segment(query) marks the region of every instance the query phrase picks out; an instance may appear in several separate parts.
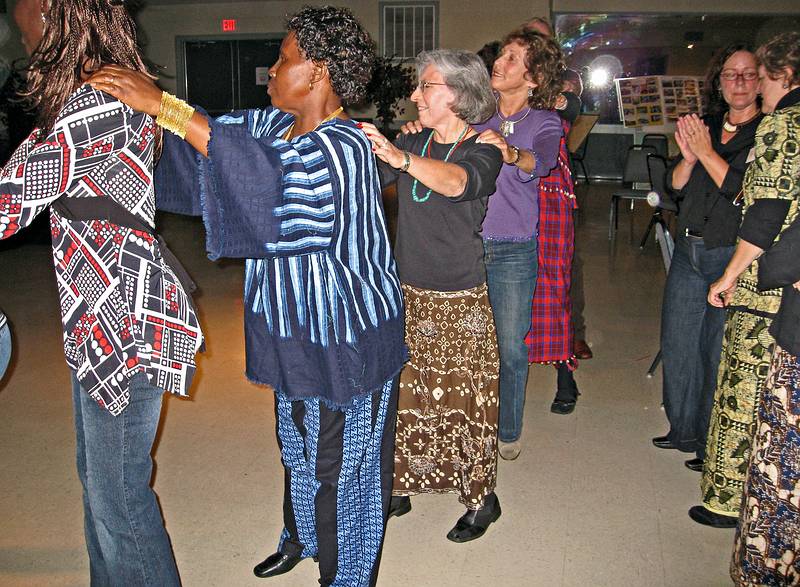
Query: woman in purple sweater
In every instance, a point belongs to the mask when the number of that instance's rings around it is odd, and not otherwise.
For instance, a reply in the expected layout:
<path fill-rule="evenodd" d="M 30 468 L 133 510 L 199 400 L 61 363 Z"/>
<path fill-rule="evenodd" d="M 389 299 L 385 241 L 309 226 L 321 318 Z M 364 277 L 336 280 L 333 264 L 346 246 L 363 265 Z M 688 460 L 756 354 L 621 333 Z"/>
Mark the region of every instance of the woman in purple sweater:
<path fill-rule="evenodd" d="M 528 372 L 528 354 L 525 339 L 531 324 L 531 304 L 537 276 L 538 183 L 556 166 L 562 130 L 560 118 L 552 109 L 561 89 L 561 74 L 565 66 L 560 48 L 554 40 L 534 32 L 513 32 L 504 40 L 500 54 L 493 66 L 491 82 L 497 97 L 497 107 L 494 116 L 475 129 L 483 132 L 480 140 L 500 147 L 505 163 L 496 181 L 497 190 L 489 199 L 488 210 L 482 226 L 489 295 L 494 315 L 500 353 L 499 453 L 504 459 L 513 460 L 519 455 L 523 412 Z"/>

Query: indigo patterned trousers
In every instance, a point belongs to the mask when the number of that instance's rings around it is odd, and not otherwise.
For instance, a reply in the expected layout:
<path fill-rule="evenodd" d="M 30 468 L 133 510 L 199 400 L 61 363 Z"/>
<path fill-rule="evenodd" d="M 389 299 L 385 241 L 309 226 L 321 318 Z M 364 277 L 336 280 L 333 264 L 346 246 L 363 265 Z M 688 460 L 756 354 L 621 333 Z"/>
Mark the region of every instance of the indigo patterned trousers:
<path fill-rule="evenodd" d="M 385 383 L 381 390 L 359 400 L 347 411 L 331 410 L 318 400 L 291 401 L 276 394 L 277 430 L 285 472 L 284 511 L 284 528 L 278 549 L 285 554 L 319 558 L 320 585 L 336 587 L 366 587 L 376 583 L 392 483 L 397 400 L 397 377 Z"/>

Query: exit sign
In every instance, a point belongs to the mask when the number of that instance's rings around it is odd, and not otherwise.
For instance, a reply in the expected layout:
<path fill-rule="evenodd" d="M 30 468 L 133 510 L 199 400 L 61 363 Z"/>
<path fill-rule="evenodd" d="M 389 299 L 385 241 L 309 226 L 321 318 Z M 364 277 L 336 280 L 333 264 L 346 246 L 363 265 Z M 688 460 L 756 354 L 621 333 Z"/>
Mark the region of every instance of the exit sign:
<path fill-rule="evenodd" d="M 222 19 L 222 28 L 223 32 L 231 32 L 236 31 L 237 27 L 237 21 L 234 19 Z"/>

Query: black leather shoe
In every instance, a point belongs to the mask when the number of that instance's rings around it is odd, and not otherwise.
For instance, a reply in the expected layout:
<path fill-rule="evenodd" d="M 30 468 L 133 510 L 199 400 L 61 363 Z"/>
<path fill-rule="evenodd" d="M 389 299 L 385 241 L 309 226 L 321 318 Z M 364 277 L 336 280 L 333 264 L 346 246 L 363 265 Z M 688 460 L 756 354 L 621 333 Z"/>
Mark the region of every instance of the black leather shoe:
<path fill-rule="evenodd" d="M 388 512 L 388 517 L 400 517 L 410 512 L 412 508 L 411 502 L 409 496 L 391 496 Z"/>
<path fill-rule="evenodd" d="M 662 449 L 676 449 L 677 447 L 669 440 L 668 436 L 662 436 L 658 437 L 652 438 L 652 442 L 655 447 Z"/>
<path fill-rule="evenodd" d="M 555 399 L 552 403 L 550 409 L 551 412 L 556 414 L 565 415 L 572 413 L 574 411 L 576 404 L 576 400 L 563 400 Z"/>
<path fill-rule="evenodd" d="M 290 571 L 302 560 L 302 556 L 288 555 L 280 552 L 276 552 L 254 567 L 253 571 L 256 576 L 260 578 L 265 578 L 280 575 Z"/>
<path fill-rule="evenodd" d="M 704 465 L 704 460 L 700 458 L 696 458 L 685 461 L 685 466 L 689 469 L 696 472 L 702 472 Z"/>
<path fill-rule="evenodd" d="M 716 528 L 736 528 L 738 521 L 738 517 L 722 515 L 712 512 L 703 506 L 693 506 L 688 512 L 690 517 L 696 522 L 708 526 Z"/>
<path fill-rule="evenodd" d="M 497 520 L 501 514 L 501 510 L 499 501 L 494 493 L 488 495 L 484 507 L 478 510 L 468 510 L 457 522 L 447 535 L 447 539 L 457 543 L 467 542 L 481 537 L 486 531 L 489 525 Z"/>

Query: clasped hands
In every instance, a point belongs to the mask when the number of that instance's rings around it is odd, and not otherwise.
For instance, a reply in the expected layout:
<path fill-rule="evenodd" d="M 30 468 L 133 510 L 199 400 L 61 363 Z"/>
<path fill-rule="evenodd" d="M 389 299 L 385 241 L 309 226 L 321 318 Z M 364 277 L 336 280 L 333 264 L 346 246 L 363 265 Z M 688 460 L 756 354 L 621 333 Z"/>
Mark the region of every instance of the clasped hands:
<path fill-rule="evenodd" d="M 688 163 L 693 164 L 699 159 L 713 152 L 713 149 L 709 130 L 697 114 L 689 114 L 678 119 L 675 138 L 684 160 Z"/>

